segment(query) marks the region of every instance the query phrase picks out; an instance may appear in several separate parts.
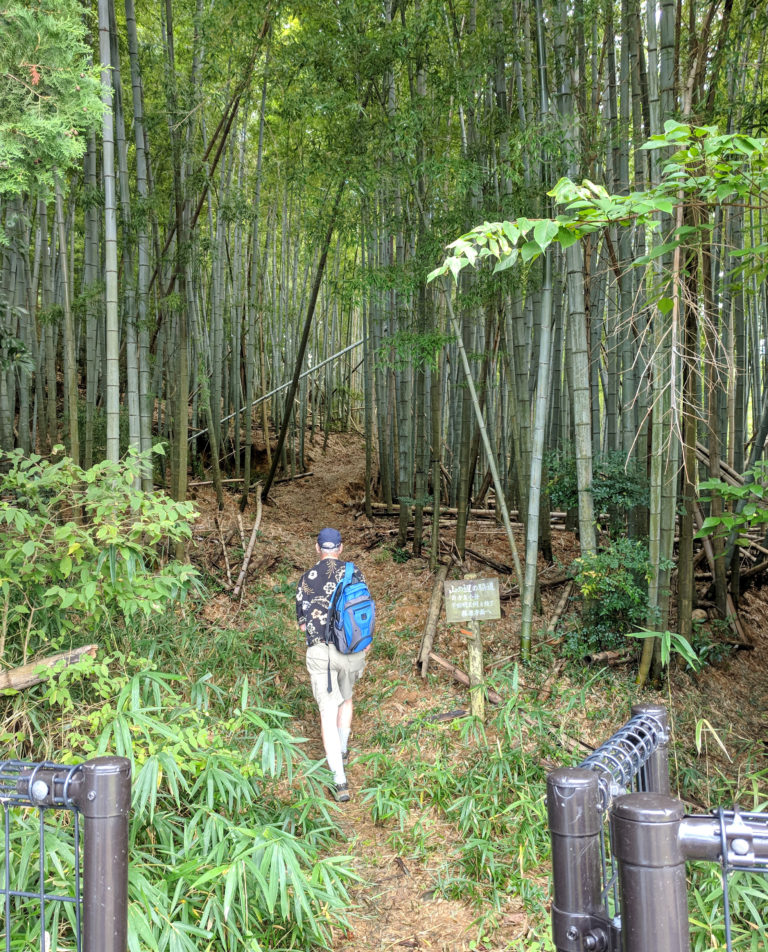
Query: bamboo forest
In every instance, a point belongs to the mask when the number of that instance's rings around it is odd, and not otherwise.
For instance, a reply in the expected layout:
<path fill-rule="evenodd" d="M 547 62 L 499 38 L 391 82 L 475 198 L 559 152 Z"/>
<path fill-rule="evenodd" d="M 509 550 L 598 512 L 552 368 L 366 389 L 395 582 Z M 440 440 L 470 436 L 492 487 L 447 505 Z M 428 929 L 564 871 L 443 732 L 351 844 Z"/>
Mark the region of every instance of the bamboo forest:
<path fill-rule="evenodd" d="M 756 733 L 767 702 L 768 607 L 761 590 L 768 570 L 768 5 L 757 0 L 1 0 L 0 5 L 0 650 L 0 730 L 10 758 L 71 763 L 106 754 L 129 758 L 133 770 L 129 950 L 552 950 L 545 772 L 576 763 L 624 722 L 631 703 L 648 696 L 676 717 L 675 795 L 698 810 L 747 796 L 754 811 L 767 803 L 765 750 Z M 335 526 L 377 599 L 376 647 L 358 699 L 348 809 L 338 816 L 324 753 L 296 625 L 295 582 L 314 560 L 317 532 Z M 690 874 L 691 949 L 766 950 L 766 880 L 733 895 L 734 934 L 711 912 L 720 881 L 711 869 Z M 9 948 L 72 949 L 70 908 L 12 917 L 43 882 L 19 844 L 20 894 L 4 907 Z M 499 578 L 501 609 L 467 631 L 442 620 L 442 593 L 463 576 Z M 52 849 L 50 892 L 75 861 L 61 844 Z"/>

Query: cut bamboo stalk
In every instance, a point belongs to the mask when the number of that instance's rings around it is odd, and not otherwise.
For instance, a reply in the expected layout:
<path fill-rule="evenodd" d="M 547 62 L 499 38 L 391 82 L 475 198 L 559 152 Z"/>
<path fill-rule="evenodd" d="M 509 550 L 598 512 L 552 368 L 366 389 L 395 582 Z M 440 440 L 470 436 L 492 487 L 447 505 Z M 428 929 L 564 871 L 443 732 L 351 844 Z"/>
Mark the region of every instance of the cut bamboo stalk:
<path fill-rule="evenodd" d="M 472 715 L 485 722 L 485 702 L 484 693 L 481 689 L 484 684 L 482 641 L 479 620 L 468 621 L 469 629 L 461 631 L 467 637 L 468 655 L 468 671 L 470 687 L 470 708 Z"/>
<path fill-rule="evenodd" d="M 435 578 L 429 609 L 417 662 L 421 667 L 421 677 L 426 678 L 431 651 L 442 604 L 443 588 L 450 566 L 446 563 L 440 566 Z"/>
<path fill-rule="evenodd" d="M 233 584 L 232 580 L 230 563 L 228 557 L 227 547 L 224 541 L 219 522 L 218 517 L 214 517 L 214 522 L 218 535 L 219 541 L 221 545 L 225 563 L 226 572 L 228 583 L 228 588 L 231 589 Z"/>
<path fill-rule="evenodd" d="M 240 594 L 244 584 L 245 578 L 255 545 L 256 537 L 260 525 L 262 514 L 262 499 L 261 494 L 257 494 L 257 514 L 251 534 L 247 550 L 245 554 L 243 562 L 237 582 L 232 594 L 236 597 Z"/>
<path fill-rule="evenodd" d="M 549 625 L 547 632 L 547 637 L 553 637 L 555 633 L 558 624 L 567 604 L 573 589 L 573 581 L 571 580 L 565 588 L 558 603 Z"/>
<path fill-rule="evenodd" d="M 632 653 L 631 649 L 624 649 L 620 650 L 608 650 L 586 655 L 585 660 L 589 663 L 595 664 L 600 663 L 611 665 L 619 664 L 629 659 Z"/>

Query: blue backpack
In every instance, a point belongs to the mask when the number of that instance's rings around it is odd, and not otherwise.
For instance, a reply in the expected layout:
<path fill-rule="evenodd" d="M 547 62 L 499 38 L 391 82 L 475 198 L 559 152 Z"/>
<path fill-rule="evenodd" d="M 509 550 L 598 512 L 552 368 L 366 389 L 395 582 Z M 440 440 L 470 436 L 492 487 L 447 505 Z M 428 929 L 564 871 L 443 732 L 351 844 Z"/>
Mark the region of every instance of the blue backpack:
<path fill-rule="evenodd" d="M 346 654 L 365 650 L 372 642 L 375 626 L 375 604 L 366 584 L 362 582 L 353 582 L 354 563 L 347 561 L 344 575 L 337 585 L 331 598 L 326 629 L 326 642 L 335 646 L 339 652 Z"/>

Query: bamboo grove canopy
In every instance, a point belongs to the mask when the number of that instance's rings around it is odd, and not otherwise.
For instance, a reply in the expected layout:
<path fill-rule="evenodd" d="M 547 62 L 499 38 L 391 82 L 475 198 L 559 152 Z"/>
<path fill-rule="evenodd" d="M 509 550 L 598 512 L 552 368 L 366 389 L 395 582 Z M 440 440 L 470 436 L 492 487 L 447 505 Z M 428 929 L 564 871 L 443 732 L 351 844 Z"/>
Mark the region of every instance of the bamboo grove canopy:
<path fill-rule="evenodd" d="M 762 79 L 767 11 L 745 0 L 598 3 L 533 0 L 339 0 L 335 3 L 225 0 L 99 1 L 33 0 L 4 6 L 0 119 L 1 346 L 0 445 L 46 452 L 61 440 L 84 466 L 162 441 L 170 452 L 144 471 L 145 489 L 157 482 L 184 499 L 190 467 L 211 469 L 221 499 L 222 469 L 251 484 L 257 464 L 302 471 L 308 437 L 354 426 L 366 435 L 368 485 L 400 510 L 400 542 L 414 521 L 414 549 L 421 551 L 426 502 L 458 508 L 457 546 L 463 551 L 466 511 L 490 490 L 526 523 L 524 622 L 530 627 L 537 550 L 549 555 L 547 473 L 557 460 L 572 459 L 582 552 L 594 551 L 600 504 L 595 502 L 599 461 L 616 454 L 647 482 L 647 496 L 628 507 L 624 532 L 650 538 L 650 627 L 665 626 L 669 605 L 669 572 L 680 506 L 678 564 L 692 566 L 693 536 L 706 515 L 718 519 L 718 499 L 699 512 L 697 445 L 706 451 L 706 476 L 749 471 L 760 458 L 766 433 L 765 98 Z M 692 568 L 679 575 L 681 631 L 691 624 Z M 727 561 L 716 558 L 717 600 L 725 612 Z M 728 541 L 714 538 L 716 556 Z"/>

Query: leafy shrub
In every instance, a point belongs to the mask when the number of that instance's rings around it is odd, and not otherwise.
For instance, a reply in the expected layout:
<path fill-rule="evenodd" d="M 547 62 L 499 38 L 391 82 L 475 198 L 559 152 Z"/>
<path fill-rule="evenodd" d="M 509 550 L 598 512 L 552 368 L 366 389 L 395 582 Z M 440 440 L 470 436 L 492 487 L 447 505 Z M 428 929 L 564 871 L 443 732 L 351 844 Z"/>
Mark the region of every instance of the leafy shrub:
<path fill-rule="evenodd" d="M 121 463 L 102 462 L 85 471 L 67 457 L 50 460 L 16 451 L 0 454 L 0 465 L 5 470 L 0 479 L 0 659 L 7 662 L 23 661 L 43 644 L 52 647 L 88 640 L 94 632 L 117 620 L 139 614 L 146 617 L 183 598 L 199 577 L 190 565 L 162 559 L 163 548 L 190 537 L 195 511 L 191 503 L 176 502 L 159 492 L 146 493 L 133 487 L 145 459 L 133 452 Z"/>
<path fill-rule="evenodd" d="M 744 473 L 744 485 L 733 486 L 719 479 L 709 479 L 700 484 L 700 490 L 720 496 L 726 504 L 731 503 L 734 507 L 734 512 L 725 511 L 721 516 L 708 516 L 695 538 L 702 538 L 714 533 L 719 536 L 727 536 L 734 532 L 736 544 L 741 546 L 750 545 L 747 534 L 750 529 L 768 525 L 768 462 L 762 461 Z"/>
<path fill-rule="evenodd" d="M 566 636 L 566 650 L 572 657 L 580 657 L 590 652 L 625 647 L 625 634 L 646 624 L 648 610 L 647 597 L 650 567 L 647 545 L 640 541 L 618 538 L 597 554 L 576 559 L 577 574 L 574 579 L 582 605 L 580 623 Z"/>
<path fill-rule="evenodd" d="M 636 506 L 647 506 L 649 499 L 647 479 L 638 464 L 633 460 L 628 461 L 626 455 L 620 451 L 594 456 L 592 491 L 595 513 L 616 512 L 623 520 L 628 512 Z M 566 510 L 576 508 L 578 504 L 578 492 L 575 459 L 571 453 L 556 452 L 547 457 L 547 471 L 549 476 L 548 489 L 552 505 L 556 508 Z"/>

